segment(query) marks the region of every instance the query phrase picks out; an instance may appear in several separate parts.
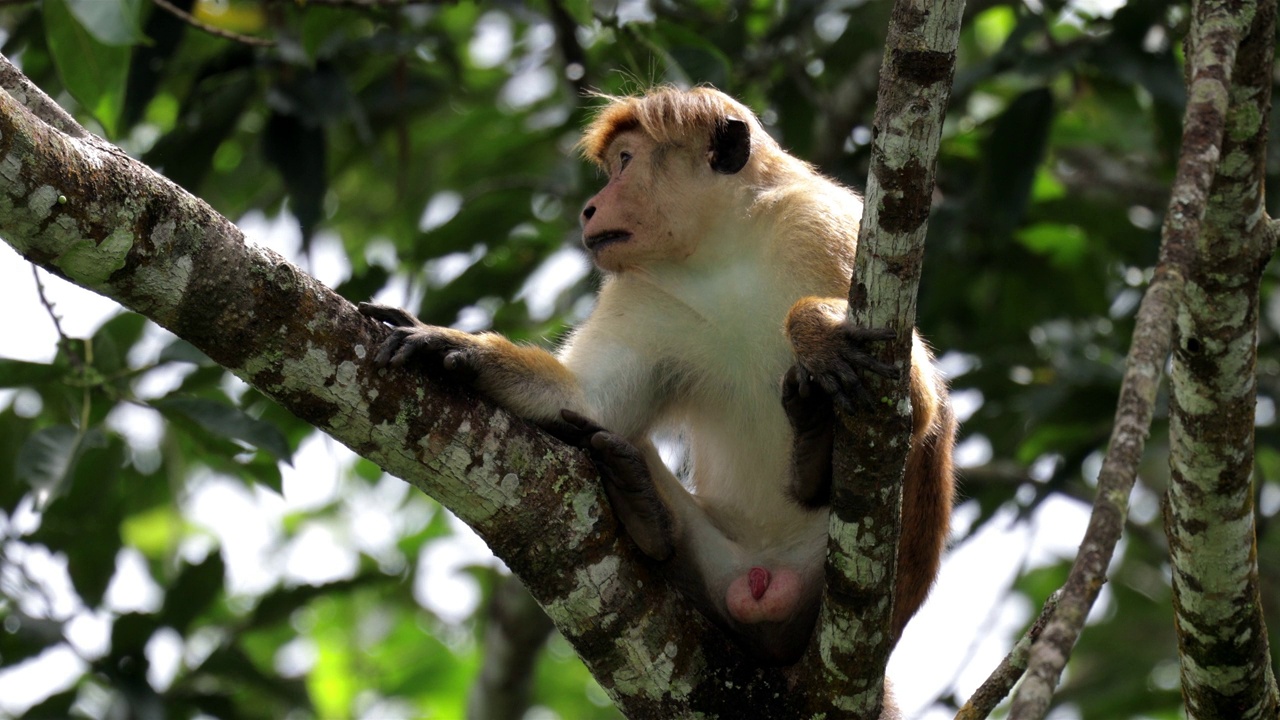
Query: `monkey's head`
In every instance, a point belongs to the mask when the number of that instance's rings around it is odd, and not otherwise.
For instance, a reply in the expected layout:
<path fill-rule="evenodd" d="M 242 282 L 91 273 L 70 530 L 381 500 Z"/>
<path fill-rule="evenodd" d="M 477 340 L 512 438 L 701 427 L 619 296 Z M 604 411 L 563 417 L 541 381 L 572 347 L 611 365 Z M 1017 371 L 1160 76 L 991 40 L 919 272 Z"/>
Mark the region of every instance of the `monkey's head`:
<path fill-rule="evenodd" d="M 587 204 L 581 215 L 584 244 L 598 266 L 607 271 L 620 272 L 664 262 L 680 262 L 694 253 L 712 230 L 731 233 L 733 221 L 745 215 L 750 186 L 758 182 L 763 159 L 781 152 L 748 108 L 716 90 L 701 87 L 686 91 L 661 86 L 636 97 L 611 97 L 587 129 L 580 144 L 585 156 L 607 173 L 607 184 Z"/>

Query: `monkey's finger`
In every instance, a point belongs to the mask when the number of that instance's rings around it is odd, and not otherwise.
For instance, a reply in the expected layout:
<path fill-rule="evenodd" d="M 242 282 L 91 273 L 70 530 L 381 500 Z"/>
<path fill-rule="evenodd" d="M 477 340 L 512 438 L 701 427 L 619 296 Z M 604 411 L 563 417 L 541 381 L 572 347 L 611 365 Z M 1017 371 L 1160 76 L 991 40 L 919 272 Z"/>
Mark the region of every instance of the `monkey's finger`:
<path fill-rule="evenodd" d="M 360 313 L 375 320 L 397 327 L 413 326 L 418 322 L 415 317 L 403 309 L 391 306 L 373 303 L 362 302 L 357 305 Z"/>
<path fill-rule="evenodd" d="M 784 405 L 799 396 L 799 371 L 798 366 L 792 365 L 784 374 L 781 385 L 781 394 Z"/>
<path fill-rule="evenodd" d="M 897 332 L 889 328 L 868 328 L 845 324 L 844 331 L 847 338 L 856 343 L 867 343 L 891 340 L 897 337 Z"/>
<path fill-rule="evenodd" d="M 478 375 L 483 362 L 475 348 L 461 348 L 446 352 L 442 363 L 446 371 L 450 373 L 460 382 L 469 383 L 473 382 Z"/>
<path fill-rule="evenodd" d="M 605 431 L 605 428 L 589 418 L 573 410 L 565 408 L 560 411 L 558 416 L 552 419 L 540 421 L 539 426 L 563 442 L 573 446 L 591 450 L 590 439 L 596 433 Z"/>
<path fill-rule="evenodd" d="M 841 383 L 833 373 L 818 373 L 811 376 L 811 381 L 819 387 L 826 394 L 833 397 L 842 393 Z"/>
<path fill-rule="evenodd" d="M 813 375 L 801 367 L 797 378 L 798 384 L 797 391 L 799 396 L 803 398 L 808 398 L 814 396 L 813 385 Z"/>
<path fill-rule="evenodd" d="M 379 368 L 384 368 L 391 364 L 393 358 L 402 346 L 404 339 L 404 334 L 399 332 L 393 332 L 382 344 L 374 360 L 375 366 Z"/>
<path fill-rule="evenodd" d="M 859 391 L 854 391 L 850 392 L 840 391 L 831 394 L 833 404 L 839 407 L 844 414 L 850 416 L 856 416 L 865 411 L 868 401 L 865 397 L 865 392 Z"/>
<path fill-rule="evenodd" d="M 565 408 L 560 411 L 561 418 L 589 436 L 599 432 L 607 432 L 605 428 L 594 420 L 571 409 Z"/>
<path fill-rule="evenodd" d="M 645 486 L 652 485 L 652 479 L 649 474 L 643 454 L 638 448 L 620 436 L 605 430 L 601 430 L 594 433 L 589 439 L 589 445 L 598 458 L 619 475 L 619 479 L 625 481 L 622 486 L 632 489 L 641 489 Z"/>
<path fill-rule="evenodd" d="M 802 398 L 808 398 L 813 395 L 814 375 L 811 371 L 802 365 L 798 364 L 792 368 L 796 385 L 796 395 Z"/>
<path fill-rule="evenodd" d="M 477 370 L 484 362 L 483 354 L 479 347 L 456 344 L 449 340 L 442 338 L 435 343 L 443 353 L 442 360 L 444 368 L 449 371 L 462 372 L 469 370 Z"/>
<path fill-rule="evenodd" d="M 424 356 L 439 353 L 451 347 L 442 342 L 442 338 L 432 334 L 418 332 L 411 328 L 399 328 L 393 333 L 393 337 L 397 336 L 401 338 L 399 346 L 390 360 L 392 366 L 399 367 Z"/>
<path fill-rule="evenodd" d="M 852 367 L 857 368 L 880 375 L 889 379 L 896 379 L 900 376 L 898 369 L 892 365 L 885 363 L 855 347 L 846 347 L 841 350 L 842 359 Z"/>
<path fill-rule="evenodd" d="M 828 391 L 834 401 L 847 413 L 854 414 L 860 407 L 864 409 L 870 407 L 871 400 L 866 386 L 856 368 L 845 365 L 839 365 L 823 376 L 834 389 Z"/>

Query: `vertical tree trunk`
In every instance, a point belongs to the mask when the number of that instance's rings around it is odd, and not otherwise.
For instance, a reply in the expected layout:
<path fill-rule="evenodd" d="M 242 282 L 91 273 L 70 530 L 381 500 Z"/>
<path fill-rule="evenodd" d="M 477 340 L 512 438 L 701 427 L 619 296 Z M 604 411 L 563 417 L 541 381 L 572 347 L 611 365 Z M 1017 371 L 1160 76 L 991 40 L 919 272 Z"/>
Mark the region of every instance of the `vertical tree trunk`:
<path fill-rule="evenodd" d="M 1221 88 L 1229 103 L 1218 172 L 1200 230 L 1187 247 L 1186 280 L 1176 320 L 1176 339 L 1171 374 L 1171 481 L 1166 508 L 1166 527 L 1173 569 L 1174 608 L 1181 658 L 1181 678 L 1188 717 L 1227 720 L 1276 717 L 1277 699 L 1259 593 L 1252 482 L 1260 276 L 1273 250 L 1262 203 L 1263 175 L 1269 118 L 1275 6 L 1271 1 L 1254 8 L 1250 4 L 1197 5 L 1196 22 L 1238 28 L 1223 35 L 1242 37 L 1228 87 Z M 1217 36 L 1211 27 L 1188 40 L 1187 57 L 1230 50 L 1215 46 Z"/>

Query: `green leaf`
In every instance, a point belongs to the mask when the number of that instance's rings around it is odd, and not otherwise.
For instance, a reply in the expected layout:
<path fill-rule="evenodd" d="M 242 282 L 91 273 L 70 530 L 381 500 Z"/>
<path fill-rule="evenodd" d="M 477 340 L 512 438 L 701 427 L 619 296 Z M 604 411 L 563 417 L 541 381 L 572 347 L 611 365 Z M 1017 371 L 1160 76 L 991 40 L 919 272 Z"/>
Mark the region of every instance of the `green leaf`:
<path fill-rule="evenodd" d="M 0 509 L 11 514 L 27 493 L 28 487 L 23 483 L 18 481 L 17 468 L 17 457 L 23 444 L 35 425 L 32 420 L 18 416 L 11 406 L 0 413 Z"/>
<path fill-rule="evenodd" d="M 158 363 L 177 362 L 183 362 L 203 366 L 212 366 L 213 362 L 207 355 L 187 341 L 177 338 L 161 350 L 158 359 Z"/>
<path fill-rule="evenodd" d="M 7 668 L 14 667 L 24 660 L 38 655 L 49 647 L 63 641 L 65 630 L 64 623 L 58 621 L 29 616 L 17 611 L 10 610 L 6 612 L 4 625 L 0 629 L 0 666 Z M 47 717 L 67 717 L 64 715 L 52 715 Z"/>
<path fill-rule="evenodd" d="M 45 490 L 55 497 L 61 494 L 74 469 L 76 460 L 85 449 L 91 447 L 100 447 L 104 445 L 102 434 L 96 429 L 82 435 L 72 426 L 61 424 L 44 428 L 27 437 L 18 453 L 16 469 L 18 476 L 36 490 Z"/>
<path fill-rule="evenodd" d="M 115 137 L 124 100 L 125 83 L 130 55 L 130 48 L 122 45 L 106 45 L 89 33 L 70 11 L 65 0 L 44 0 L 43 7 L 47 42 L 60 76 L 66 88 L 102 125 L 109 136 Z"/>
<path fill-rule="evenodd" d="M 1084 256 L 1088 246 L 1087 238 L 1082 230 L 1077 226 L 1045 223 L 1039 223 L 1022 229 L 1016 233 L 1017 240 L 1031 251 L 1049 257 L 1054 265 L 1061 267 L 1077 265 Z"/>
<path fill-rule="evenodd" d="M 67 0 L 67 6 L 71 13 L 91 35 L 104 45 L 115 46 L 128 46 L 147 41 L 140 29 L 140 20 L 142 4 L 141 0 Z"/>
<path fill-rule="evenodd" d="M 63 375 L 64 369 L 51 364 L 38 363 L 0 358 L 0 387 L 13 387 L 31 385 L 55 379 Z"/>
<path fill-rule="evenodd" d="M 396 577 L 373 573 L 366 573 L 352 578 L 319 585 L 303 585 L 277 588 L 264 595 L 246 621 L 246 627 L 258 629 L 290 619 L 294 612 L 306 606 L 317 598 L 333 598 L 367 586 L 397 582 Z"/>
<path fill-rule="evenodd" d="M 27 718 L 58 718 L 73 717 L 72 707 L 78 697 L 79 691 L 75 686 L 66 691 L 52 695 L 27 710 L 22 717 Z"/>
<path fill-rule="evenodd" d="M 1038 88 L 1024 93 L 1013 100 L 992 126 L 983 151 L 988 163 L 982 188 L 982 212 L 995 236 L 1004 236 L 1016 228 L 1023 221 L 1037 171 L 1043 159 L 1050 128 L 1055 116 L 1055 107 L 1052 93 L 1046 88 Z"/>
<path fill-rule="evenodd" d="M 185 397 L 167 397 L 151 404 L 167 416 L 177 415 L 194 422 L 206 430 L 222 437 L 240 441 L 267 452 L 280 460 L 291 463 L 291 451 L 284 436 L 274 425 L 252 417 L 235 407 L 208 399 Z"/>
<path fill-rule="evenodd" d="M 166 176 L 190 191 L 198 191 L 207 175 L 216 152 L 232 133 L 257 90 L 256 79 L 249 70 L 253 56 L 243 48 L 237 46 L 214 58 L 198 73 L 194 84 L 183 101 L 177 124 L 142 156 L 145 162 L 162 170 Z"/>
<path fill-rule="evenodd" d="M 139 657 L 143 655 L 146 644 L 159 625 L 155 616 L 147 614 L 135 613 L 127 613 L 117 618 L 113 623 L 111 637 L 111 657 L 117 659 L 128 657 Z"/>
<path fill-rule="evenodd" d="M 568 0 L 560 5 L 578 24 L 590 26 L 594 20 L 593 13 L 590 0 Z"/>
<path fill-rule="evenodd" d="M 145 316 L 131 312 L 123 312 L 107 320 L 93 335 L 93 365 L 103 376 L 111 376 L 128 369 L 128 353 L 141 338 L 147 322 Z"/>
<path fill-rule="evenodd" d="M 148 15 L 143 32 L 151 41 L 135 47 L 126 85 L 126 94 L 122 120 L 124 128 L 130 128 L 143 117 L 149 104 L 156 96 L 163 79 L 172 74 L 181 66 L 173 60 L 189 28 L 184 20 L 170 12 L 161 12 L 157 10 Z M 189 12 L 194 4 L 194 0 L 175 0 L 174 6 Z"/>
<path fill-rule="evenodd" d="M 281 173 L 290 197 L 290 209 L 300 224 L 304 251 L 308 246 L 322 215 L 324 195 L 327 189 L 325 128 L 298 117 L 276 112 L 269 117 L 265 131 L 263 153 L 266 159 Z"/>
<path fill-rule="evenodd" d="M 81 450 L 83 454 L 69 469 L 69 492 L 48 507 L 39 529 L 31 536 L 31 540 L 66 554 L 68 572 L 81 599 L 91 608 L 99 605 L 116 568 L 115 557 L 121 545 L 120 524 L 123 518 L 122 500 L 129 496 L 122 486 L 120 477 L 125 455 L 124 443 L 117 437 L 109 438 L 96 429 L 85 435 Z M 137 487 L 128 489 L 136 493 Z"/>
<path fill-rule="evenodd" d="M 259 454 L 251 458 L 249 462 L 240 464 L 235 467 L 236 472 L 258 484 L 268 488 L 283 496 L 283 477 L 276 460 L 265 455 Z"/>
<path fill-rule="evenodd" d="M 221 555 L 213 550 L 199 565 L 184 565 L 179 574 L 169 587 L 158 623 L 170 627 L 185 635 L 193 620 L 206 610 L 220 594 L 223 586 L 225 567 Z"/>

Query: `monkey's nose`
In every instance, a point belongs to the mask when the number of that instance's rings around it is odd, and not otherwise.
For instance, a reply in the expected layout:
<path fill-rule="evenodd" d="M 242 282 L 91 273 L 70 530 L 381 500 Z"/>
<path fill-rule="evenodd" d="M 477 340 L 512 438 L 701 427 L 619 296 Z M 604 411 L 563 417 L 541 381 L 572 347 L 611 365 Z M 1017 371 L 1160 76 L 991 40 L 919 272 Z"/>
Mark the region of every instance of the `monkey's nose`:
<path fill-rule="evenodd" d="M 591 219 L 594 215 L 596 211 L 596 206 L 589 204 L 584 209 L 582 212 L 582 217 L 581 219 L 584 224 Z"/>

